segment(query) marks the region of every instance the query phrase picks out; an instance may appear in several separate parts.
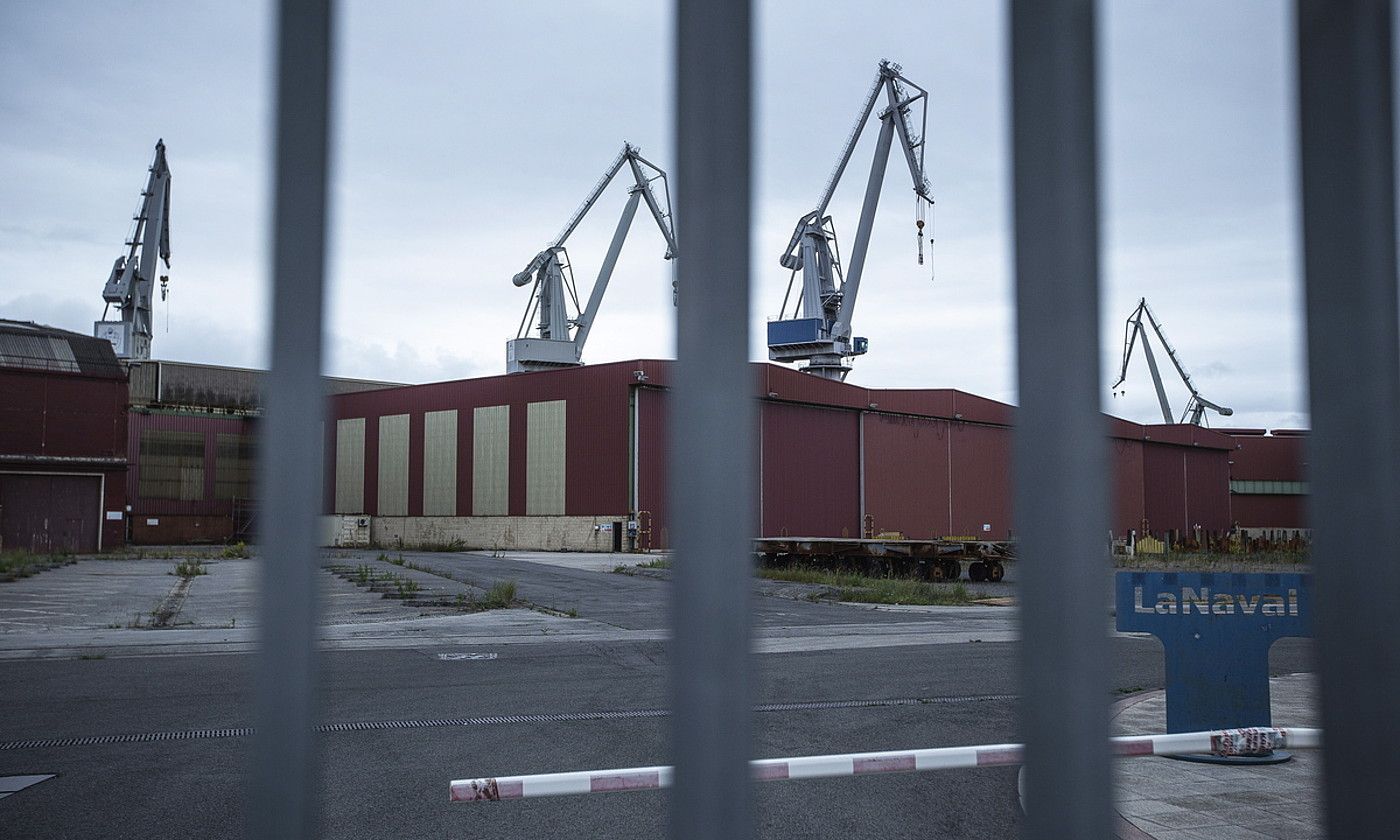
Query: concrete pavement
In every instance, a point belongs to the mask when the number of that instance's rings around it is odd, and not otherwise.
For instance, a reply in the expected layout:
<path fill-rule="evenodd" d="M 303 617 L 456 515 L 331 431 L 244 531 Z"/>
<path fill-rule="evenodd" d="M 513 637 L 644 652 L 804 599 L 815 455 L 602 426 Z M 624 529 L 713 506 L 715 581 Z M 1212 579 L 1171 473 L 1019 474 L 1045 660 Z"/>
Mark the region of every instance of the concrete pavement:
<path fill-rule="evenodd" d="M 1320 780 L 1321 754 L 1315 750 L 1298 750 L 1291 761 L 1272 765 L 1221 765 L 1190 762 L 1163 757 L 1123 759 L 1117 763 L 1116 788 L 1117 809 L 1124 822 L 1118 835 L 1124 840 L 1267 840 L 1319 840 L 1326 836 L 1322 821 Z M 1315 679 L 1310 673 L 1273 677 L 1270 682 L 1273 725 L 1283 727 L 1319 727 Z M 1138 695 L 1118 704 L 1114 721 L 1114 735 L 1164 733 L 1165 729 L 1165 692 L 1158 690 Z"/>

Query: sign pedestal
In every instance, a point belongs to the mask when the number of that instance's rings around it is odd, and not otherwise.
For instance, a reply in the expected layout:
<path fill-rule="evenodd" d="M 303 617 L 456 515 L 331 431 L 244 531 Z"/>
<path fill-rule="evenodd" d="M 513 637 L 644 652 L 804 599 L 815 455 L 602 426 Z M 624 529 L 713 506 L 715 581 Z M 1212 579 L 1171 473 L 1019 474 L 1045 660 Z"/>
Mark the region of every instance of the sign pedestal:
<path fill-rule="evenodd" d="M 1268 663 L 1268 650 L 1279 637 L 1308 635 L 1312 577 L 1298 574 L 1186 573 L 1119 572 L 1116 577 L 1117 630 L 1124 632 L 1147 632 L 1159 638 L 1165 651 L 1167 733 L 1271 726 Z M 1177 757 L 1183 760 L 1230 764 L 1280 763 L 1292 757 L 1284 751 L 1266 751 L 1256 756 L 1221 756 L 1206 754 Z"/>

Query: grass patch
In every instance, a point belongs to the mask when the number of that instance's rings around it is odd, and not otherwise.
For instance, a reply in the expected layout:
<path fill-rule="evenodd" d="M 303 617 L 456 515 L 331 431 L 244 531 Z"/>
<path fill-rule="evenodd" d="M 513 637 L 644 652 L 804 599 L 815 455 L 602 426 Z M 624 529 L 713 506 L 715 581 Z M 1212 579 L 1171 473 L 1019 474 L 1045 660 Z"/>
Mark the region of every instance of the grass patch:
<path fill-rule="evenodd" d="M 1246 567 L 1256 565 L 1301 566 L 1310 564 L 1310 553 L 1306 551 L 1293 551 L 1271 550 L 1245 553 L 1197 552 L 1166 552 L 1162 554 L 1141 553 L 1131 557 L 1120 555 L 1114 557 L 1115 566 L 1121 568 L 1153 567 L 1216 570 L 1223 566 L 1234 567 Z"/>
<path fill-rule="evenodd" d="M 208 574 L 208 570 L 203 560 L 196 558 L 191 558 L 180 561 L 176 566 L 173 573 L 181 577 L 188 579 Z"/>
<path fill-rule="evenodd" d="M 401 598 L 405 598 L 419 591 L 422 587 L 415 581 L 406 577 L 396 576 L 393 582 L 398 594 Z"/>
<path fill-rule="evenodd" d="M 635 564 L 637 568 L 654 569 L 668 569 L 672 566 L 669 558 L 662 557 L 658 557 L 643 563 Z"/>
<path fill-rule="evenodd" d="M 31 576 L 49 569 L 75 562 L 71 557 L 60 554 L 36 554 L 24 549 L 12 549 L 0 553 L 0 582 L 12 581 Z"/>
<path fill-rule="evenodd" d="M 246 559 L 250 557 L 246 544 L 242 541 L 237 542 L 226 546 L 219 552 L 219 558 L 230 559 Z"/>
<path fill-rule="evenodd" d="M 508 608 L 513 605 L 516 597 L 517 585 L 514 580 L 496 582 L 487 592 L 482 602 L 482 606 L 486 609 L 493 609 Z"/>
<path fill-rule="evenodd" d="M 962 583 L 933 583 L 920 580 L 897 578 L 875 578 L 802 566 L 784 568 L 758 568 L 758 575 L 765 579 L 827 586 L 835 589 L 838 601 L 900 605 L 969 605 L 975 600 Z"/>

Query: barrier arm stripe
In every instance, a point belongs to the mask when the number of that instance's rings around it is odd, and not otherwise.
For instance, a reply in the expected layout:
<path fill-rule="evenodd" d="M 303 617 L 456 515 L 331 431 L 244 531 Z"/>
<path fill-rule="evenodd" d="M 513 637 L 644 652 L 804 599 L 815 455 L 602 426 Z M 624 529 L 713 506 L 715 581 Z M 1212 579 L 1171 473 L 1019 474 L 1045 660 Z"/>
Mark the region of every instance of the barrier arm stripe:
<path fill-rule="evenodd" d="M 750 767 L 754 781 L 824 778 L 894 772 L 910 772 L 1022 764 L 1024 748 L 1019 744 L 986 745 L 753 760 Z M 560 795 L 659 789 L 671 787 L 674 769 L 669 766 L 647 767 L 454 780 L 450 784 L 450 802 L 494 801 Z M 1111 748 L 1117 757 L 1206 753 L 1221 755 L 1248 755 L 1284 748 L 1305 749 L 1321 747 L 1322 731 L 1315 728 L 1266 728 L 1262 727 L 1159 735 L 1112 737 Z"/>

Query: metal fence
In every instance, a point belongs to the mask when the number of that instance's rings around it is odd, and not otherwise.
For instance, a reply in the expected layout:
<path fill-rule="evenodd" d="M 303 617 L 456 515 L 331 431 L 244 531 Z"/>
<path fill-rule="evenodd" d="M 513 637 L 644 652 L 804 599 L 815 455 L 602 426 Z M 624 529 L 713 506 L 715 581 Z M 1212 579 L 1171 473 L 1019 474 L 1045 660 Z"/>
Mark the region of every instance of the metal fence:
<path fill-rule="evenodd" d="M 1400 499 L 1400 306 L 1397 302 L 1390 3 L 1386 0 L 1296 0 L 1299 124 L 1312 434 L 1311 474 L 1328 828 L 1333 837 L 1386 837 L 1393 828 L 1391 797 L 1400 789 L 1400 740 L 1389 711 L 1400 687 Z M 1109 837 L 1111 809 L 1107 635 L 1102 616 L 1109 566 L 1102 540 L 1106 519 L 1106 431 L 1099 406 L 1095 7 L 1093 0 L 1012 0 L 1010 24 L 1017 308 L 1037 317 L 1018 319 L 1017 507 L 1022 543 L 1022 723 L 1027 762 L 1027 837 Z M 682 263 L 673 459 L 676 562 L 672 692 L 675 777 L 671 826 L 677 838 L 751 837 L 748 538 L 753 529 L 753 410 L 748 373 L 752 16 L 749 0 L 678 0 L 675 49 L 680 239 L 699 244 Z M 320 389 L 332 10 L 329 0 L 283 0 L 278 26 L 272 359 L 261 473 L 265 554 L 251 837 L 304 837 L 316 834 L 315 517 L 321 492 L 317 459 L 324 407 Z"/>

